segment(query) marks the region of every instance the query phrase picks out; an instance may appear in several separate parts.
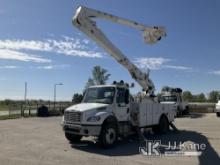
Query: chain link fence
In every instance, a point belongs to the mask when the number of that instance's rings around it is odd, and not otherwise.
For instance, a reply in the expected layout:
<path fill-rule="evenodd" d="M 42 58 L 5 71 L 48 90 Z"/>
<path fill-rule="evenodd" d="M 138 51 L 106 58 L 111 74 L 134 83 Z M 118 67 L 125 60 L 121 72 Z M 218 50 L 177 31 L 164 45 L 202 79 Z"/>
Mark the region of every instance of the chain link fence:
<path fill-rule="evenodd" d="M 3 119 L 9 117 L 7 118 L 22 117 L 26 117 L 37 116 L 39 108 L 43 106 L 47 108 L 48 112 L 48 116 L 54 116 L 63 115 L 64 110 L 68 107 L 72 105 L 72 103 L 70 102 L 56 102 L 56 103 L 49 101 L 45 102 L 29 102 L 23 103 L 25 102 L 15 103 L 11 103 L 6 106 L 5 109 L 0 111 L 0 119 L 3 118 Z"/>

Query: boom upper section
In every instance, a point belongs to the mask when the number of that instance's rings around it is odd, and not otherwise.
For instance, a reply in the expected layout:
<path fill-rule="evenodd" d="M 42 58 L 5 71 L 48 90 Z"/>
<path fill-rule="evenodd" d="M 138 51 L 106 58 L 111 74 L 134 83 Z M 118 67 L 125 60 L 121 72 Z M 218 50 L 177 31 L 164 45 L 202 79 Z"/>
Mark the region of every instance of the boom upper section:
<path fill-rule="evenodd" d="M 143 31 L 144 37 L 145 42 L 149 44 L 153 44 L 160 40 L 160 39 L 166 35 L 165 31 L 163 27 L 149 27 L 142 24 L 140 24 L 134 21 L 132 21 L 99 11 L 80 6 L 77 10 L 74 16 L 72 21 L 73 25 L 86 34 L 109 53 L 114 59 L 128 70 L 132 77 L 132 78 L 136 80 L 143 89 L 145 91 L 148 93 L 152 93 L 155 89 L 154 85 L 150 78 L 149 77 L 149 72 L 147 73 L 143 72 L 137 67 L 118 49 L 105 35 L 96 25 L 94 18 L 98 18 L 105 19 L 110 21 L 128 26 Z"/>

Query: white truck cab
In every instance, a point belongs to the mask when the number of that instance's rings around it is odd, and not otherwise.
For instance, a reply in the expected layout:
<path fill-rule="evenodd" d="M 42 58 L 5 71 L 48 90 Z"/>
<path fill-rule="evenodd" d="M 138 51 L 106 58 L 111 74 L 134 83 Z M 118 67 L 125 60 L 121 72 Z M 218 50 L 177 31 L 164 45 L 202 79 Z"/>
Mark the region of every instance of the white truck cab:
<path fill-rule="evenodd" d="M 181 116 L 189 113 L 189 108 L 188 103 L 183 101 L 182 96 L 182 89 L 178 88 L 166 87 L 168 86 L 164 87 L 163 87 L 161 91 L 161 95 L 160 102 L 162 104 L 172 104 L 176 105 L 177 109 L 177 113 L 176 111 L 177 116 Z"/>
<path fill-rule="evenodd" d="M 103 147 L 109 147 L 113 145 L 117 140 L 118 136 L 127 136 L 134 133 L 135 128 L 152 127 L 155 132 L 159 132 L 163 133 L 167 132 L 169 128 L 169 124 L 174 120 L 175 112 L 175 108 L 170 105 L 165 105 L 157 103 L 152 99 L 145 99 L 147 100 L 140 103 L 136 102 L 133 98 L 129 93 L 129 89 L 127 84 L 122 82 L 112 85 L 107 85 L 93 86 L 88 88 L 85 95 L 83 100 L 81 104 L 74 105 L 70 107 L 65 110 L 63 119 L 62 124 L 65 135 L 68 140 L 73 142 L 80 140 L 84 136 L 97 136 Z"/>
<path fill-rule="evenodd" d="M 108 116 L 116 116 L 118 121 L 128 121 L 130 116 L 129 115 L 130 102 L 129 90 L 125 88 L 119 86 L 113 85 L 101 85 L 99 86 L 93 86 L 88 88 L 85 95 L 83 100 L 81 104 L 74 105 L 66 109 L 64 115 L 64 123 L 66 127 L 64 128 L 66 132 L 74 132 L 75 134 L 86 135 L 95 135 L 93 136 L 99 135 L 102 123 Z M 74 129 L 68 131 L 68 127 L 72 125 L 72 128 L 75 123 Z M 79 128 L 79 124 L 81 125 Z"/>
<path fill-rule="evenodd" d="M 220 101 L 219 99 L 217 103 L 216 104 L 216 108 L 215 106 L 216 112 L 217 117 L 220 117 Z"/>

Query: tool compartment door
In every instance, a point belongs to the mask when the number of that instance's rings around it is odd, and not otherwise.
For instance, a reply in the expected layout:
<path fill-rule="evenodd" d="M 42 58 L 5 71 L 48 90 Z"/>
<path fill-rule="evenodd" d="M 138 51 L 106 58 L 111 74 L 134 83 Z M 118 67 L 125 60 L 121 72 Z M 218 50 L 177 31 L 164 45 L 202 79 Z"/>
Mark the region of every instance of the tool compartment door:
<path fill-rule="evenodd" d="M 138 115 L 139 123 L 139 127 L 143 127 L 152 125 L 153 119 L 153 104 L 149 103 L 151 104 L 147 103 L 140 103 L 139 108 L 139 117 Z"/>

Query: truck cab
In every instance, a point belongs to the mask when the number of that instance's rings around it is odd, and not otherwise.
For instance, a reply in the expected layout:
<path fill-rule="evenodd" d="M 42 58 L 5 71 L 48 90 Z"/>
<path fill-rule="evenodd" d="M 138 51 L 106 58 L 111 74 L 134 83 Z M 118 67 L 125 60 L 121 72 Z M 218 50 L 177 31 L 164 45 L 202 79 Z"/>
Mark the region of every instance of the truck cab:
<path fill-rule="evenodd" d="M 182 89 L 178 88 L 166 87 L 168 86 L 164 87 L 163 87 L 161 91 L 160 103 L 163 104 L 172 104 L 176 105 L 177 109 L 177 113 L 176 111 L 177 116 L 181 116 L 185 114 L 188 114 L 189 112 L 188 103 L 184 102 L 182 98 Z"/>
<path fill-rule="evenodd" d="M 110 85 L 106 85 L 92 86 L 87 89 L 82 102 L 79 104 L 74 105 L 70 107 L 65 110 L 62 122 L 63 129 L 65 133 L 67 139 L 71 141 L 75 141 L 80 140 L 82 136 L 99 136 L 103 127 L 103 123 L 107 122 L 114 121 L 113 123 L 125 122 L 125 123 L 130 121 L 130 103 L 132 100 L 132 96 L 130 96 L 129 91 L 128 85 L 121 82 L 121 83 Z M 119 130 L 116 132 L 112 132 L 111 136 L 118 136 Z M 119 127 L 115 125 L 114 127 Z"/>

